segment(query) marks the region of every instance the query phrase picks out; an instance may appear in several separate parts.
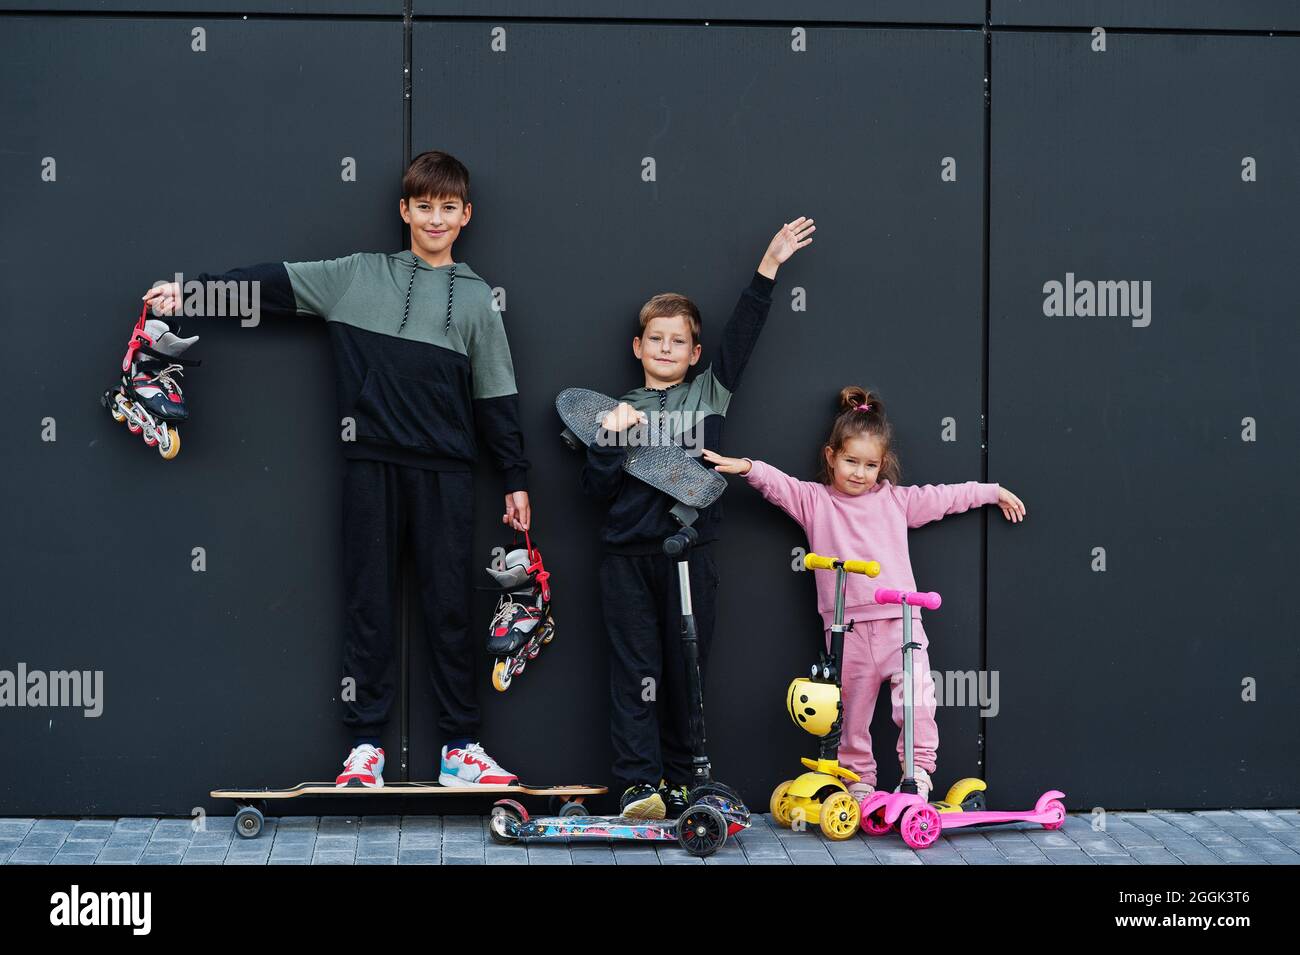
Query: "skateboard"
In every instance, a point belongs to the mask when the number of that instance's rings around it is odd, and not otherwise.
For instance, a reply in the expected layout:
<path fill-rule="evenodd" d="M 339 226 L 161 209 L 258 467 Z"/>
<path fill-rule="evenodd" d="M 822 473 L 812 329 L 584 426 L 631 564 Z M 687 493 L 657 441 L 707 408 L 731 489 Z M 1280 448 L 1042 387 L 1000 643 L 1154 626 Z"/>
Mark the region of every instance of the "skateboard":
<path fill-rule="evenodd" d="M 683 447 L 653 433 L 646 424 L 627 428 L 627 453 L 623 464 L 626 472 L 689 507 L 700 509 L 712 504 L 726 489 L 726 478 L 690 455 Z M 556 397 L 556 409 L 565 427 L 560 437 L 573 450 L 596 443 L 604 416 L 620 404 L 618 400 L 588 389 L 567 388 Z"/>
<path fill-rule="evenodd" d="M 445 786 L 435 782 L 390 782 L 381 787 L 354 785 L 340 787 L 328 782 L 305 782 L 286 789 L 220 789 L 210 792 L 211 798 L 234 800 L 239 808 L 235 817 L 235 831 L 243 838 L 255 838 L 262 831 L 265 813 L 271 801 L 315 796 L 320 797 L 402 796 L 410 797 L 519 794 L 530 796 L 548 796 L 557 815 L 565 818 L 587 812 L 584 801 L 587 796 L 602 795 L 608 792 L 607 787 L 582 785 L 562 786 L 533 786 L 522 783 L 498 786 Z"/>

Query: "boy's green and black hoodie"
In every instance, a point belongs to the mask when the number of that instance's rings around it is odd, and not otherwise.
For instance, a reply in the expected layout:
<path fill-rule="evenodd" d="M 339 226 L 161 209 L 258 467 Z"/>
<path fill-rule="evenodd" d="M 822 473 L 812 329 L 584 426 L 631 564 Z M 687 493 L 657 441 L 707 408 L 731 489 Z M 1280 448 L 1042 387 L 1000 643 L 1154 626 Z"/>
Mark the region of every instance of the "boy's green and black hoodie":
<path fill-rule="evenodd" d="M 469 470 L 477 460 L 476 430 L 503 479 L 505 492 L 525 490 L 528 462 L 525 458 L 513 366 L 501 313 L 493 308 L 490 287 L 463 262 L 435 268 L 408 250 L 397 253 L 361 252 L 328 261 L 262 263 L 220 274 L 201 273 L 197 280 L 206 283 L 260 281 L 260 312 L 268 316 L 314 315 L 326 319 L 336 368 L 339 417 L 355 420 L 356 440 L 343 443 L 346 458 L 384 461 L 432 470 Z M 235 294 L 236 285 L 217 290 L 222 297 Z M 232 301 L 225 314 L 237 314 Z"/>
<path fill-rule="evenodd" d="M 648 414 L 660 414 L 665 425 L 661 432 L 694 448 L 723 449 L 722 427 L 733 396 L 768 316 L 775 282 L 756 272 L 740 295 L 723 332 L 717 360 L 692 379 L 664 389 L 639 387 L 622 395 L 619 399 Z M 670 513 L 672 499 L 648 485 L 625 474 L 622 467 L 626 451 L 616 437 L 601 429 L 602 439 L 589 447 L 580 480 L 585 493 L 609 505 L 601 536 L 604 552 L 633 555 L 662 553 L 662 542 L 679 528 Z M 695 524 L 700 545 L 719 539 L 722 518 L 722 501 L 701 510 Z"/>

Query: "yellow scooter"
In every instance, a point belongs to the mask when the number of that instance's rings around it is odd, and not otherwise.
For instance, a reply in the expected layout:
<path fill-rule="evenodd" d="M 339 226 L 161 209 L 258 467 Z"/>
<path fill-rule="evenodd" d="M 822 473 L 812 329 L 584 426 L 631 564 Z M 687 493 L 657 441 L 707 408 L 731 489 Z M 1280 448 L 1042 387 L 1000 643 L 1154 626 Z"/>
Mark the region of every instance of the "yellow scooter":
<path fill-rule="evenodd" d="M 837 572 L 835 613 L 832 627 L 829 653 L 823 651 L 810 676 L 798 678 L 791 683 L 786 696 L 787 709 L 796 725 L 821 739 L 818 759 L 802 758 L 801 763 L 810 771 L 778 785 L 771 795 L 770 810 L 774 819 L 785 828 L 816 824 L 828 839 L 847 840 L 856 834 L 860 825 L 860 806 L 847 790 L 844 781 L 857 782 L 860 776 L 838 764 L 838 748 L 841 736 L 842 706 L 840 685 L 844 635 L 853 629 L 853 623 L 844 624 L 844 609 L 847 574 L 858 573 L 873 578 L 881 572 L 877 561 L 846 560 L 809 553 L 804 557 L 804 567 L 810 570 L 833 570 Z"/>

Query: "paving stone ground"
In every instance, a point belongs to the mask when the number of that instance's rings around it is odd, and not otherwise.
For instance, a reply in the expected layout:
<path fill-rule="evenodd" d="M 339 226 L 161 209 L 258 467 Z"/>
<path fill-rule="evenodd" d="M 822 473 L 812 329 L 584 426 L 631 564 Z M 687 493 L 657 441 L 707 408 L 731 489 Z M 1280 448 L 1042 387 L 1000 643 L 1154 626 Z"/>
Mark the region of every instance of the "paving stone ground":
<path fill-rule="evenodd" d="M 233 817 L 208 817 L 204 831 L 197 831 L 189 818 L 54 819 L 0 818 L 0 863 L 7 864 L 401 865 L 448 864 L 674 865 L 679 864 L 742 865 L 994 865 L 1300 864 L 1300 810 L 1174 811 L 1107 813 L 1103 829 L 1095 827 L 1092 814 L 1071 815 L 1059 831 L 1024 825 L 946 833 L 935 846 L 918 852 L 907 848 L 896 834 L 875 838 L 860 834 L 844 842 L 831 842 L 815 830 L 795 832 L 779 828 L 767 814 L 753 816 L 753 825 L 706 860 L 693 858 L 672 844 L 599 843 L 498 845 L 489 838 L 483 816 L 291 816 L 268 819 L 260 837 L 244 840 L 234 833 Z"/>

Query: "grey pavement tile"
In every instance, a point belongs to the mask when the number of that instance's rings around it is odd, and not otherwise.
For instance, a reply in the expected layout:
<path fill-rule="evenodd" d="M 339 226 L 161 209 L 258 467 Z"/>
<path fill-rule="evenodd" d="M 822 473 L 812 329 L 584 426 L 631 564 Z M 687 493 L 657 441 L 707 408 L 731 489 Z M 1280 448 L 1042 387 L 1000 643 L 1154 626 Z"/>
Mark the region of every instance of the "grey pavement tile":
<path fill-rule="evenodd" d="M 484 865 L 485 862 L 482 856 L 448 856 L 443 858 L 443 865 Z"/>
<path fill-rule="evenodd" d="M 968 849 L 957 854 L 969 865 L 1007 865 L 1011 864 L 1010 860 L 1002 853 L 993 848 L 985 849 Z"/>
<path fill-rule="evenodd" d="M 1223 865 L 1224 861 L 1204 846 L 1194 849 L 1175 849 L 1170 851 L 1185 864 L 1192 865 Z"/>
<path fill-rule="evenodd" d="M 1167 849 L 1163 847 L 1134 847 L 1130 854 L 1134 860 L 1144 865 L 1155 864 L 1173 865 L 1183 864 L 1181 860 Z"/>
<path fill-rule="evenodd" d="M 57 833 L 65 835 L 75 827 L 77 820 L 67 819 L 40 819 L 35 822 L 30 831 L 34 833 Z"/>
<path fill-rule="evenodd" d="M 36 823 L 36 819 L 18 818 L 5 818 L 0 820 L 0 840 L 15 840 L 20 841 L 32 827 Z"/>
<path fill-rule="evenodd" d="M 43 830 L 32 829 L 21 842 L 21 848 L 40 848 L 45 847 L 57 849 L 63 845 L 66 840 L 66 832 L 55 830 Z"/>
<path fill-rule="evenodd" d="M 1096 857 L 1096 861 L 1100 864 L 1105 865 L 1140 865 L 1137 861 L 1129 856 L 1104 855 Z"/>
<path fill-rule="evenodd" d="M 759 858 L 749 858 L 749 865 L 791 865 L 790 859 L 784 856 L 780 858 L 769 857 Z"/>
<path fill-rule="evenodd" d="M 1210 850 L 1228 864 L 1262 864 L 1265 858 L 1243 845 L 1209 845 Z"/>
<path fill-rule="evenodd" d="M 1266 829 L 1288 830 L 1294 826 L 1274 811 L 1268 810 L 1235 810 L 1235 814 L 1240 816 L 1259 828 Z"/>
<path fill-rule="evenodd" d="M 136 847 L 126 847 L 118 848 L 107 846 L 99 852 L 96 860 L 98 864 L 111 863 L 134 863 L 143 855 L 145 847 L 141 845 Z"/>
<path fill-rule="evenodd" d="M 1300 861 L 1300 853 L 1273 838 L 1245 837 L 1242 841 L 1248 849 L 1264 857 L 1276 857 L 1280 859 Z"/>
<path fill-rule="evenodd" d="M 277 821 L 277 831 L 282 832 L 316 832 L 319 826 L 319 817 L 309 816 L 278 816 Z"/>
<path fill-rule="evenodd" d="M 816 852 L 804 850 L 790 852 L 789 857 L 792 864 L 801 865 L 836 865 L 836 860 L 828 851 Z"/>
<path fill-rule="evenodd" d="M 98 853 L 94 851 L 75 851 L 59 850 L 51 860 L 51 864 L 89 865 L 94 864 Z"/>
<path fill-rule="evenodd" d="M 442 832 L 442 818 L 437 816 L 403 816 L 400 823 L 400 827 L 403 832 Z"/>
<path fill-rule="evenodd" d="M 1097 860 L 1080 849 L 1046 848 L 1045 854 L 1049 861 L 1055 865 L 1071 864 L 1076 865 L 1088 865 L 1097 864 Z"/>
<path fill-rule="evenodd" d="M 398 855 L 396 853 L 386 856 L 374 855 L 376 856 L 358 856 L 355 865 L 398 865 Z"/>
<path fill-rule="evenodd" d="M 234 834 L 233 826 L 229 829 L 225 829 L 209 826 L 207 830 L 193 833 L 189 845 L 194 848 L 211 848 L 230 845 L 232 839 L 237 838 Z"/>
<path fill-rule="evenodd" d="M 310 865 L 310 858 L 277 856 L 273 851 L 267 865 Z"/>
<path fill-rule="evenodd" d="M 525 846 L 525 857 L 528 864 L 543 865 L 572 865 L 572 858 L 568 846 L 561 843 L 544 844 L 530 843 Z M 485 851 L 484 856 L 486 861 L 491 861 Z"/>
<path fill-rule="evenodd" d="M 317 850 L 313 855 L 311 861 L 313 865 L 351 865 L 355 863 L 356 857 L 355 851 L 347 850 Z"/>
<path fill-rule="evenodd" d="M 226 846 L 206 846 L 204 847 L 192 847 L 183 854 L 182 863 L 187 865 L 198 864 L 222 864 L 229 850 Z"/>
<path fill-rule="evenodd" d="M 140 858 L 137 863 L 139 865 L 176 865 L 181 864 L 183 857 L 183 853 L 179 852 L 152 852 L 146 851 Z"/>
<path fill-rule="evenodd" d="M 873 848 L 873 852 L 881 865 L 923 865 L 918 853 L 904 847 L 904 848 L 887 849 Z"/>
<path fill-rule="evenodd" d="M 318 830 L 320 835 L 345 836 L 355 838 L 361 827 L 360 817 L 354 816 L 331 816 L 329 817 L 321 817 Z"/>
<path fill-rule="evenodd" d="M 45 865 L 50 863 L 58 850 L 54 847 L 44 846 L 20 848 L 12 853 L 6 863 L 8 865 L 31 864 Z"/>
<path fill-rule="evenodd" d="M 408 849 L 404 847 L 399 851 L 399 865 L 437 865 L 441 863 L 442 856 L 440 849 L 420 848 Z"/>
<path fill-rule="evenodd" d="M 115 820 L 114 832 L 141 832 L 152 833 L 159 820 L 155 818 L 145 817 L 125 817 Z"/>

